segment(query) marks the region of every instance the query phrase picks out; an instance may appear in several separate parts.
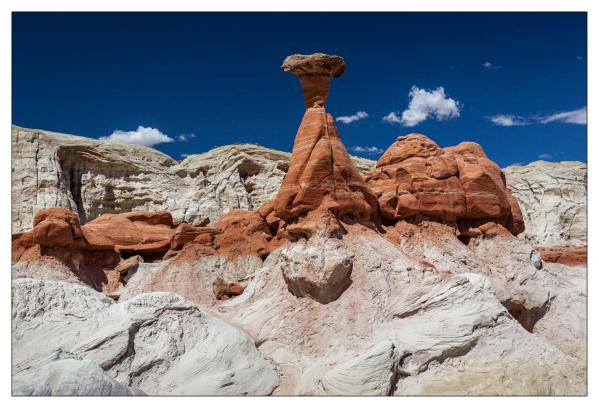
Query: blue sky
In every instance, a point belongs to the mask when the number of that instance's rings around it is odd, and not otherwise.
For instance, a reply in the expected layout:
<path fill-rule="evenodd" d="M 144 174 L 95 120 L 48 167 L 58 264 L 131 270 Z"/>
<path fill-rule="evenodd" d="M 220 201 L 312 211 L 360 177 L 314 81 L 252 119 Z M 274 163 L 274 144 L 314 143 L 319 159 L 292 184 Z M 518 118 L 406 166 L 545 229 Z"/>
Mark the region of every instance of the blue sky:
<path fill-rule="evenodd" d="M 98 138 L 116 133 L 113 137 L 136 138 L 147 144 L 173 139 L 153 146 L 176 159 L 233 142 L 252 142 L 289 152 L 304 109 L 298 80 L 279 69 L 288 54 L 322 52 L 344 56 L 348 65 L 345 75 L 333 80 L 327 108 L 337 119 L 342 138 L 351 153 L 376 159 L 398 136 L 413 132 L 425 133 L 443 147 L 467 140 L 477 141 L 500 166 L 534 161 L 541 157 L 552 161 L 575 160 L 586 161 L 587 22 L 585 13 L 144 13 L 13 13 L 13 124 Z"/>

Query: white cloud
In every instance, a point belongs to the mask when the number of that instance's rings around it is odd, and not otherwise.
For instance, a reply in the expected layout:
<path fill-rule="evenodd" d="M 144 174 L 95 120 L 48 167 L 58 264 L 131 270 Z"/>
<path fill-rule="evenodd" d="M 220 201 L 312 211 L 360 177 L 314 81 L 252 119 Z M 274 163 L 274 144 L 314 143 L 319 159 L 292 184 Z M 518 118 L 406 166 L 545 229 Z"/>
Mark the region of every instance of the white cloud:
<path fill-rule="evenodd" d="M 407 109 L 402 112 L 400 118 L 395 112 L 391 112 L 382 119 L 385 121 L 395 123 L 400 123 L 404 126 L 409 127 L 413 127 L 431 117 L 437 120 L 444 120 L 460 117 L 460 102 L 446 96 L 444 87 L 439 87 L 433 90 L 427 90 L 412 86 L 409 95 L 411 98 Z"/>
<path fill-rule="evenodd" d="M 181 134 L 176 137 L 177 139 L 178 140 L 183 142 L 187 141 L 196 137 L 197 136 L 193 133 L 189 133 L 191 134 Z"/>
<path fill-rule="evenodd" d="M 132 131 L 115 130 L 111 135 L 99 138 L 102 140 L 113 141 L 147 146 L 151 146 L 162 143 L 169 143 L 175 140 L 155 128 L 140 126 L 136 130 Z"/>
<path fill-rule="evenodd" d="M 341 116 L 336 119 L 336 121 L 346 124 L 353 123 L 351 122 L 362 120 L 367 118 L 368 116 L 367 112 L 361 111 L 356 112 L 358 113 L 348 116 Z"/>
<path fill-rule="evenodd" d="M 488 61 L 482 64 L 482 68 L 483 67 L 487 69 L 499 69 L 503 68 L 502 66 L 496 65 Z"/>
<path fill-rule="evenodd" d="M 584 107 L 579 109 L 571 111 L 558 112 L 556 113 L 539 118 L 539 122 L 544 124 L 552 122 L 561 122 L 571 124 L 587 125 L 587 109 L 588 108 Z"/>
<path fill-rule="evenodd" d="M 191 155 L 187 153 L 182 153 L 180 156 L 184 159 L 188 157 L 189 156 Z"/>
<path fill-rule="evenodd" d="M 544 154 L 540 154 L 539 153 L 538 158 L 543 159 L 550 159 L 552 158 L 552 154 L 546 153 L 542 153 Z"/>
<path fill-rule="evenodd" d="M 508 114 L 498 114 L 488 118 L 493 124 L 500 126 L 507 126 L 505 127 L 526 125 L 529 123 L 526 119 L 519 116 Z"/>
<path fill-rule="evenodd" d="M 584 58 L 581 56 L 576 56 L 577 61 L 578 60 L 582 60 Z"/>
<path fill-rule="evenodd" d="M 377 154 L 381 154 L 385 151 L 382 151 L 384 150 L 374 146 L 354 146 L 350 148 L 351 150 L 357 153 L 365 153 L 371 155 Z"/>
<path fill-rule="evenodd" d="M 392 123 L 401 123 L 401 118 L 394 112 L 390 112 L 389 114 L 383 117 L 383 120 Z"/>

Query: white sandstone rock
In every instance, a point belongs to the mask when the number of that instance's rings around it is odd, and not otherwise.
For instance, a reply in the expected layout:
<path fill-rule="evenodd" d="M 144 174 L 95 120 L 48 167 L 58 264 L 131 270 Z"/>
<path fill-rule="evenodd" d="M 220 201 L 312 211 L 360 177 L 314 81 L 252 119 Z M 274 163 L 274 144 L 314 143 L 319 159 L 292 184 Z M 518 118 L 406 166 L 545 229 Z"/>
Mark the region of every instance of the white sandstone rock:
<path fill-rule="evenodd" d="M 418 257 L 409 255 L 373 231 L 363 231 L 359 234 L 351 233 L 343 237 L 343 247 L 353 255 L 352 283 L 337 300 L 324 304 L 307 297 L 298 297 L 289 292 L 283 275 L 286 256 L 296 246 L 308 253 L 307 247 L 324 245 L 317 236 L 274 251 L 255 274 L 241 297 L 214 305 L 213 310 L 221 318 L 241 328 L 255 339 L 260 351 L 275 363 L 282 376 L 276 395 L 317 394 L 340 395 L 372 394 L 376 395 L 463 394 L 527 394 L 544 393 L 542 387 L 548 387 L 552 393 L 577 395 L 585 393 L 585 362 L 565 353 L 541 336 L 524 329 L 503 306 L 494 288 L 502 281 L 488 272 L 476 271 L 477 266 L 466 267 L 458 254 L 444 253 L 445 262 L 454 273 L 446 273 L 423 264 Z M 519 285 L 509 290 L 529 302 L 544 302 L 536 297 L 547 288 L 537 282 L 530 287 L 519 279 Z M 521 276 L 535 282 L 543 276 L 528 259 L 529 266 L 538 274 Z M 476 254 L 470 252 L 464 260 L 477 259 Z M 481 257 L 478 262 L 483 265 L 487 261 Z M 561 296 L 556 289 L 551 296 Z M 468 252 L 468 247 L 456 240 Z"/>
<path fill-rule="evenodd" d="M 45 365 L 18 374 L 13 380 L 13 395 L 34 396 L 117 396 L 146 395 L 142 391 L 122 385 L 110 377 L 96 364 L 90 361 L 66 358 L 53 361 Z"/>
<path fill-rule="evenodd" d="M 586 245 L 587 239 L 587 165 L 580 162 L 553 162 L 537 161 L 524 166 L 511 166 L 504 169 L 507 185 L 521 206 L 525 224 L 525 237 L 528 242 L 545 246 L 564 245 L 570 245 L 577 246 Z"/>
<path fill-rule="evenodd" d="M 271 394 L 278 384 L 278 375 L 271 363 L 263 358 L 249 338 L 240 330 L 202 311 L 195 305 L 174 294 L 162 293 L 145 294 L 121 303 L 116 304 L 107 297 L 83 286 L 60 282 L 38 281 L 30 279 L 14 279 L 13 287 L 13 378 L 19 392 L 79 394 L 78 389 L 69 389 L 70 385 L 82 388 L 82 392 L 104 392 L 115 384 L 103 378 L 102 390 L 71 380 L 57 384 L 51 383 L 45 373 L 60 371 L 71 377 L 83 369 L 93 380 L 99 373 L 88 365 L 84 367 L 70 362 L 57 366 L 52 362 L 68 359 L 86 360 L 95 364 L 109 377 L 121 384 L 154 395 Z M 113 391 L 120 394 L 127 389 L 116 387 Z"/>
<path fill-rule="evenodd" d="M 290 292 L 299 297 L 308 296 L 322 303 L 328 303 L 337 299 L 351 284 L 351 275 L 353 256 L 344 246 L 342 240 L 332 238 L 318 237 L 319 243 L 307 245 L 303 242 L 284 248 L 281 253 L 282 258 L 280 265 L 284 278 L 287 283 Z"/>

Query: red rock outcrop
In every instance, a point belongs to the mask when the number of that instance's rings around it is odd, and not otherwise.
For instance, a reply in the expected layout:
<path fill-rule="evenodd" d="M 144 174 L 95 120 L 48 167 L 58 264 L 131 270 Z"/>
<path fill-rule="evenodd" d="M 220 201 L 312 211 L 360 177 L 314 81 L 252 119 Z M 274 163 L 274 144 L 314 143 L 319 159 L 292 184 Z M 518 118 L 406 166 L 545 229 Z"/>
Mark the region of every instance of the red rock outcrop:
<path fill-rule="evenodd" d="M 342 142 L 332 116 L 325 111 L 325 103 L 329 92 L 330 78 L 341 75 L 345 69 L 345 61 L 340 57 L 321 54 L 306 55 L 292 55 L 284 61 L 282 68 L 298 77 L 304 93 L 306 111 L 295 139 L 288 172 L 274 200 L 265 204 L 261 211 L 265 218 L 271 217 L 273 221 L 281 220 L 287 224 L 295 224 L 314 210 L 321 208 L 337 218 L 350 218 L 360 220 L 369 220 L 376 212 L 377 205 L 376 199 L 360 173 L 353 164 Z"/>
<path fill-rule="evenodd" d="M 175 229 L 171 213 L 162 211 L 154 212 L 136 211 L 119 214 L 105 214 L 86 224 L 82 227 L 84 235 L 90 249 L 103 249 L 114 248 L 117 252 L 137 254 L 150 258 L 155 254 L 161 258 L 171 245 L 171 239 L 175 233 Z"/>
<path fill-rule="evenodd" d="M 174 226 L 172 216 L 167 212 L 147 212 L 141 211 L 119 214 L 106 214 L 81 227 L 75 212 L 62 208 L 48 208 L 40 211 L 35 215 L 33 229 L 29 232 L 14 234 L 12 245 L 12 262 L 41 262 L 52 264 L 57 262 L 67 267 L 83 282 L 99 290 L 110 292 L 117 290 L 125 275 L 123 267 L 128 270 L 132 257 L 149 261 L 160 259 L 173 245 L 177 248 L 183 239 L 180 232 L 177 242 L 172 242 L 176 232 L 184 231 L 200 235 L 205 228 L 198 228 L 182 225 L 176 230 Z"/>
<path fill-rule="evenodd" d="M 429 138 L 420 134 L 401 135 L 379 160 L 375 170 L 367 176 L 367 182 L 377 196 L 381 215 L 386 220 L 391 223 L 403 219 L 421 220 L 425 219 L 459 226 L 462 231 L 490 222 L 505 226 L 512 234 L 517 235 L 524 230 L 523 219 L 518 204 L 506 187 L 505 178 L 500 168 L 486 156 L 480 145 L 472 142 L 465 142 L 453 147 L 441 148 Z"/>
<path fill-rule="evenodd" d="M 556 246 L 550 247 L 542 247 L 538 246 L 534 248 L 541 254 L 541 258 L 544 262 L 553 263 L 557 263 L 570 266 L 586 266 L 587 262 L 587 247 Z"/>

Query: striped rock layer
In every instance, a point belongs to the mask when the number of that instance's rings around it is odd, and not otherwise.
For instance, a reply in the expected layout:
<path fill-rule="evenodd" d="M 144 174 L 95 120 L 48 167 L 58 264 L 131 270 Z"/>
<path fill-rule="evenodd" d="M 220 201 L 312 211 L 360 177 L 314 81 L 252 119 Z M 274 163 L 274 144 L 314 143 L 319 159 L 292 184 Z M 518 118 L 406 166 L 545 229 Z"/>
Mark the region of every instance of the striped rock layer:
<path fill-rule="evenodd" d="M 341 140 L 333 118 L 325 109 L 325 104 L 329 91 L 331 77 L 341 76 L 345 69 L 345 63 L 341 57 L 322 54 L 307 55 L 294 55 L 287 58 L 282 65 L 283 70 L 297 76 L 303 91 L 306 107 L 306 111 L 295 139 L 288 172 L 272 204 L 274 215 L 288 223 L 294 222 L 319 208 L 340 218 L 349 217 L 356 219 L 368 220 L 376 213 L 377 201 L 364 179 L 352 162 Z"/>

